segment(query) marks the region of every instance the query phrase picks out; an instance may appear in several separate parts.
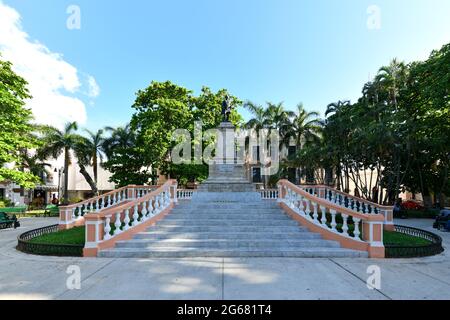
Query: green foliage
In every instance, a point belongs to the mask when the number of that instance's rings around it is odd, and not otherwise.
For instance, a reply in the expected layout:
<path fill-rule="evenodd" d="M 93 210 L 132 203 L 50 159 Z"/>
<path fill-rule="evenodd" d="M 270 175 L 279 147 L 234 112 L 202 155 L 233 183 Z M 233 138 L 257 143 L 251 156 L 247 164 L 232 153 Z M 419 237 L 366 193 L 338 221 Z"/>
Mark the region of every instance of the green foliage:
<path fill-rule="evenodd" d="M 152 175 L 150 168 L 159 168 L 165 174 L 189 181 L 193 177 L 200 179 L 204 176 L 205 166 L 194 165 L 188 168 L 186 174 L 181 173 L 176 166 L 171 165 L 170 152 L 177 143 L 171 139 L 175 129 L 188 129 L 193 139 L 194 125 L 195 121 L 201 121 L 203 130 L 217 127 L 222 120 L 221 111 L 223 101 L 228 92 L 223 89 L 214 94 L 208 87 L 203 87 L 200 96 L 195 96 L 192 91 L 169 82 L 157 82 L 153 81 L 146 89 L 138 91 L 133 107 L 137 112 L 132 116 L 130 131 L 134 137 L 132 145 L 125 147 L 122 152 L 114 151 L 114 157 L 110 157 L 105 165 L 113 174 L 113 180 L 123 186 L 131 179 L 135 182 L 147 182 Z M 237 126 L 241 125 L 243 118 L 234 109 L 229 119 Z M 236 106 L 242 103 L 239 99 L 230 95 L 233 102 Z M 125 174 L 124 168 L 128 169 Z"/>
<path fill-rule="evenodd" d="M 11 63 L 0 60 L 0 161 L 0 181 L 11 180 L 25 188 L 32 188 L 39 182 L 39 178 L 32 174 L 21 170 L 22 156 L 21 151 L 34 148 L 38 145 L 38 142 L 32 134 L 33 130 L 33 126 L 31 125 L 32 115 L 31 111 L 25 107 L 25 100 L 31 98 L 27 89 L 27 82 L 22 78 L 13 72 Z M 11 164 L 7 167 L 4 165 Z"/>
<path fill-rule="evenodd" d="M 5 208 L 12 207 L 14 204 L 8 199 L 3 199 L 1 200 L 0 201 L 0 208 Z"/>
<path fill-rule="evenodd" d="M 362 196 L 373 201 L 381 203 L 393 203 L 401 191 L 421 192 L 425 198 L 431 194 L 439 195 L 450 192 L 449 166 L 450 162 L 450 66 L 450 43 L 438 51 L 434 51 L 428 60 L 423 62 L 415 62 L 407 65 L 394 59 L 390 65 L 381 68 L 374 80 L 365 84 L 360 99 L 353 104 L 348 101 L 339 101 L 328 106 L 327 119 L 322 141 L 316 144 L 317 148 L 304 149 L 298 160 L 313 167 L 332 168 L 337 175 L 337 187 L 348 192 L 350 182 L 354 183 Z"/>

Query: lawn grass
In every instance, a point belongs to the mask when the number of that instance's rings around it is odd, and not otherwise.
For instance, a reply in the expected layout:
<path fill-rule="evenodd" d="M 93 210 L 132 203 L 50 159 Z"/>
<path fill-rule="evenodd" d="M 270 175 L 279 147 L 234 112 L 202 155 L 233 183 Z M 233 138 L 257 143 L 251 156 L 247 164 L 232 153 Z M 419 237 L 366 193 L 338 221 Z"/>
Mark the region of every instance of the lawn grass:
<path fill-rule="evenodd" d="M 30 240 L 31 243 L 56 244 L 79 245 L 85 245 L 85 227 L 77 227 L 68 230 L 64 230 L 53 233 L 43 235 Z"/>
<path fill-rule="evenodd" d="M 387 245 L 398 245 L 402 246 L 415 245 L 427 245 L 432 243 L 428 240 L 421 238 L 397 232 L 391 231 L 384 231 L 384 244 Z"/>

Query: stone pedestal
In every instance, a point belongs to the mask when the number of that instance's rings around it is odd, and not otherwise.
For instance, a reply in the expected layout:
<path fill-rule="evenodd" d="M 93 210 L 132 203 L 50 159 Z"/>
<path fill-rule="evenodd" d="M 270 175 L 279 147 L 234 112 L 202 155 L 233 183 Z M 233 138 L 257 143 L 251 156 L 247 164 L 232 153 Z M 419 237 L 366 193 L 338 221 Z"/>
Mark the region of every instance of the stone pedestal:
<path fill-rule="evenodd" d="M 222 193 L 241 192 L 255 192 L 256 188 L 246 177 L 243 159 L 237 159 L 236 155 L 235 134 L 235 128 L 231 123 L 225 122 L 218 127 L 219 132 L 216 150 L 216 155 L 214 159 L 209 162 L 209 178 L 201 184 L 198 189 L 198 193 L 207 192 Z"/>

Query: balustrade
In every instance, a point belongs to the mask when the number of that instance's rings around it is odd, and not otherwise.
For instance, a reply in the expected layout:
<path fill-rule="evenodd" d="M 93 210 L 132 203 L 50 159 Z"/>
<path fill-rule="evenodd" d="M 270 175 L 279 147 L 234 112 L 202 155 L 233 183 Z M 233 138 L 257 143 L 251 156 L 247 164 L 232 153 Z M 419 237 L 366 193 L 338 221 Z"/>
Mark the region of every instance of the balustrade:
<path fill-rule="evenodd" d="M 325 238 L 338 241 L 343 245 L 349 248 L 360 250 L 367 250 L 372 257 L 384 257 L 384 249 L 382 237 L 384 217 L 382 215 L 370 214 L 365 208 L 363 203 L 358 211 L 343 206 L 344 200 L 344 196 L 331 190 L 328 192 L 321 187 L 298 187 L 284 179 L 279 182 L 280 198 L 280 203 L 293 213 L 293 217 L 300 217 L 300 221 L 304 223 L 309 224 L 314 231 L 320 232 Z M 318 196 L 323 194 L 323 198 Z"/>

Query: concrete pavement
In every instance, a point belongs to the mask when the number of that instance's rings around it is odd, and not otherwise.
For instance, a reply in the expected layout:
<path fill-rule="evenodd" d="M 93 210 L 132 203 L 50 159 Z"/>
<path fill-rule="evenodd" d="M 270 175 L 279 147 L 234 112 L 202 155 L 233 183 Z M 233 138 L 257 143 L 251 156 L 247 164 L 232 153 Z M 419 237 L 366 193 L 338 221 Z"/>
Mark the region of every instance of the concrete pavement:
<path fill-rule="evenodd" d="M 198 258 L 170 259 L 125 259 L 103 258 L 65 258 L 32 256 L 15 251 L 17 235 L 27 230 L 56 223 L 56 219 L 48 218 L 21 219 L 22 227 L 17 230 L 0 230 L 0 299 L 182 299 L 262 299 L 450 299 L 450 254 L 446 251 L 438 256 L 418 259 L 382 260 L 346 258 L 320 259 L 298 258 Z M 380 266 L 381 273 L 381 290 L 369 290 L 366 285 L 367 268 L 372 265 Z M 81 273 L 81 290 L 69 290 L 66 283 L 71 274 L 66 273 L 69 266 L 79 266 Z M 398 224 L 417 226 L 431 231 L 432 220 L 399 220 Z M 450 233 L 436 232 L 444 238 L 444 244 L 448 249 L 450 242 Z"/>

